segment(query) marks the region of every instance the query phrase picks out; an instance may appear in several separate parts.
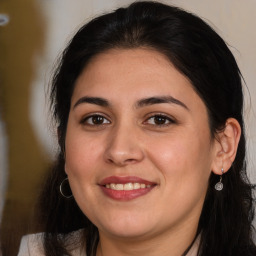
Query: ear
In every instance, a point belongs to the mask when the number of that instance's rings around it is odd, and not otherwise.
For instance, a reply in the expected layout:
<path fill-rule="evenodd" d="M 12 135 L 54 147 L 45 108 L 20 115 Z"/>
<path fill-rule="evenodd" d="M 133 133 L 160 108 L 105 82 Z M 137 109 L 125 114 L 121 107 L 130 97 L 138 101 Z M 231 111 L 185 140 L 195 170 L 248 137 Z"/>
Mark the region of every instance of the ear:
<path fill-rule="evenodd" d="M 221 169 L 223 168 L 224 172 L 227 172 L 230 168 L 236 156 L 237 149 L 241 134 L 241 129 L 240 125 L 237 120 L 233 118 L 229 118 L 226 122 L 224 129 L 218 132 L 217 132 L 215 141 L 214 158 L 212 164 L 212 170 L 215 174 L 220 175 L 222 174 Z"/>

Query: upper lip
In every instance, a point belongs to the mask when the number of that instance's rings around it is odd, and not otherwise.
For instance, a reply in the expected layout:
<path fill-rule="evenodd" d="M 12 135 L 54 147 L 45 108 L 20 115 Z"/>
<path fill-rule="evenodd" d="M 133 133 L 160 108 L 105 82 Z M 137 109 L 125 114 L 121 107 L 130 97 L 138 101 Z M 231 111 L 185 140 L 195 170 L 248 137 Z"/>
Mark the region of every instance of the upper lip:
<path fill-rule="evenodd" d="M 148 185 L 154 185 L 157 183 L 143 179 L 139 177 L 133 176 L 110 176 L 105 178 L 98 184 L 104 186 L 104 185 L 113 183 L 118 184 L 134 183 L 138 183 Z"/>

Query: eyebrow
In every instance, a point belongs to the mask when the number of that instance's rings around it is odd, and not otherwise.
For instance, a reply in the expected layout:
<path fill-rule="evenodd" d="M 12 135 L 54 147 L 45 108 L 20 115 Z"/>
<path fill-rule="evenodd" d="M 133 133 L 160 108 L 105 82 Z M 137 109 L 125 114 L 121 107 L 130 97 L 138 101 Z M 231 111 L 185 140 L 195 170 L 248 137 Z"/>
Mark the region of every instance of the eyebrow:
<path fill-rule="evenodd" d="M 177 99 L 171 96 L 158 96 L 154 97 L 151 97 L 142 99 L 137 102 L 135 106 L 136 108 L 140 108 L 142 107 L 156 104 L 169 103 L 178 105 L 186 109 L 186 110 L 190 110 L 189 109 L 184 103 Z M 93 104 L 104 107 L 110 107 L 111 104 L 106 99 L 98 97 L 91 97 L 85 96 L 81 98 L 74 104 L 74 105 L 73 109 L 79 105 L 85 103 Z"/>
<path fill-rule="evenodd" d="M 103 107 L 107 107 L 110 106 L 109 102 L 105 99 L 98 97 L 91 97 L 85 96 L 81 98 L 74 104 L 74 105 L 73 109 L 79 105 L 85 103 L 93 104 L 98 105 Z"/>
<path fill-rule="evenodd" d="M 186 110 L 190 110 L 189 109 L 184 103 L 177 99 L 171 96 L 156 96 L 158 97 L 153 97 L 142 99 L 137 102 L 136 107 L 142 107 L 150 105 L 165 103 L 169 103 L 176 104 L 186 109 Z"/>

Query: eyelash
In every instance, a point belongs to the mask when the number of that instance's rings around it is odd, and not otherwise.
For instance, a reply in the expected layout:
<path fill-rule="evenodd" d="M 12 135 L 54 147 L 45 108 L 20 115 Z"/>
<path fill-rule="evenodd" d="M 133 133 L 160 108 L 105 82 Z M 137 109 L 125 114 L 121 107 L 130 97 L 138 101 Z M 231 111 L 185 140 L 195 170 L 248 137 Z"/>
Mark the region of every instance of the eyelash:
<path fill-rule="evenodd" d="M 150 124 L 149 122 L 149 125 L 160 127 L 168 126 L 175 123 L 175 121 L 171 118 L 170 117 L 163 114 L 153 114 L 155 115 L 151 116 L 148 118 L 147 119 L 144 123 L 148 122 L 150 120 L 154 120 L 154 122 L 156 122 L 156 118 L 160 118 L 165 121 L 163 122 L 165 123 L 158 124 L 154 123 L 156 124 Z"/>
<path fill-rule="evenodd" d="M 100 114 L 94 114 L 89 116 L 88 116 L 82 119 L 80 123 L 84 125 L 95 126 L 99 126 L 109 124 L 110 122 L 107 118 Z M 97 124 L 93 123 L 93 118 L 101 118 L 102 121 L 103 119 L 103 123 Z M 91 120 L 90 121 L 90 122 L 87 121 Z M 105 122 L 106 121 L 108 122 Z"/>
<path fill-rule="evenodd" d="M 173 119 L 166 115 L 162 114 L 154 114 L 147 118 L 146 121 L 143 122 L 143 124 L 147 124 L 151 126 L 161 127 L 168 126 L 175 123 L 175 122 Z M 100 114 L 93 114 L 82 119 L 80 123 L 83 125 L 92 126 L 97 127 L 106 125 L 111 123 L 111 121 L 104 116 Z M 160 120 L 161 121 L 159 122 L 164 121 L 164 123 L 159 123 L 157 125 L 156 120 L 156 118 L 159 118 Z M 99 122 L 99 118 L 101 123 L 96 123 L 93 121 L 97 121 L 97 117 Z M 149 123 L 153 121 L 155 123 Z"/>

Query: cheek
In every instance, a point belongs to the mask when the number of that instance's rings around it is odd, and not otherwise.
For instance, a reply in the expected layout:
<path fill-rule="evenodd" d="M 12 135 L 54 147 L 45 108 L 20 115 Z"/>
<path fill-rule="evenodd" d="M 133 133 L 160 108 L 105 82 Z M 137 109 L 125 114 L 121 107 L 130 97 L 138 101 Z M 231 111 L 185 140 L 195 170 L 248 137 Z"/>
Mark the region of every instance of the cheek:
<path fill-rule="evenodd" d="M 102 147 L 99 147 L 97 142 L 91 140 L 85 137 L 83 133 L 75 132 L 71 133 L 67 133 L 66 140 L 66 157 L 65 170 L 68 176 L 71 189 L 74 197 L 76 201 L 81 209 L 85 214 L 89 212 L 91 207 L 92 207 L 91 202 L 92 202 L 91 198 L 94 198 L 97 181 L 96 183 L 97 176 L 96 174 L 99 167 L 99 159 L 101 155 Z"/>
<path fill-rule="evenodd" d="M 165 218 L 175 220 L 184 218 L 192 212 L 199 215 L 207 189 L 209 176 L 210 175 L 209 144 L 206 136 L 202 140 L 191 133 L 183 133 L 175 134 L 173 133 L 164 138 L 164 137 L 155 139 L 152 143 L 147 145 L 148 151 L 147 150 L 148 157 L 156 170 L 161 172 L 159 191 L 161 195 L 161 200 L 158 199 L 160 205 L 157 209 L 158 213 L 154 214 L 162 214 L 161 219 Z"/>
<path fill-rule="evenodd" d="M 91 140 L 79 132 L 67 132 L 66 141 L 65 148 L 66 146 L 66 159 L 65 170 L 68 176 L 74 176 L 79 176 L 78 177 L 90 175 L 90 171 L 92 173 L 95 166 L 99 161 L 100 156 L 102 151 L 102 147 L 95 140 Z"/>
<path fill-rule="evenodd" d="M 167 138 L 159 138 L 153 142 L 154 147 L 149 145 L 146 147 L 152 150 L 148 150 L 148 154 L 151 160 L 158 169 L 162 172 L 166 182 L 171 183 L 175 183 L 180 185 L 189 183 L 194 184 L 199 181 L 205 180 L 205 185 L 210 174 L 211 158 L 210 147 L 210 143 L 208 135 L 202 137 L 194 133 L 185 133 L 183 134 L 173 134 Z"/>

